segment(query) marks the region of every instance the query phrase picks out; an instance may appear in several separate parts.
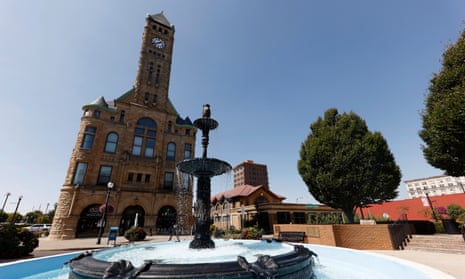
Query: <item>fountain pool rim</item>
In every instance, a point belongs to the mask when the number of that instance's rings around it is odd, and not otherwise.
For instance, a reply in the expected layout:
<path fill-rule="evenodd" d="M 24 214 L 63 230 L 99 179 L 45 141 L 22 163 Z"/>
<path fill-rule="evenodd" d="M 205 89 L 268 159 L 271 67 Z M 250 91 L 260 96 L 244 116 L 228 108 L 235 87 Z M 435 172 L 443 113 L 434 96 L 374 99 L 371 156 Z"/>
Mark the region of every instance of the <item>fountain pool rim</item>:
<path fill-rule="evenodd" d="M 385 266 L 377 266 L 388 272 L 392 272 L 394 267 L 401 273 L 393 274 L 392 277 L 385 278 L 396 278 L 400 275 L 405 275 L 405 268 L 417 277 L 410 276 L 410 278 L 441 278 L 448 279 L 453 277 L 437 269 L 432 268 L 428 266 L 410 261 L 389 256 L 366 251 L 322 245 L 308 244 L 303 244 L 303 246 L 308 248 L 315 252 L 319 255 L 319 260 L 321 265 L 325 265 L 325 261 L 331 260 L 329 256 L 334 260 L 347 261 L 357 267 L 361 265 L 368 265 L 369 261 L 380 261 L 389 266 L 389 269 Z M 0 264 L 0 274 L 10 275 L 6 278 L 22 278 L 44 272 L 62 269 L 63 263 L 86 251 L 85 250 L 76 252 L 66 253 L 38 258 L 20 260 L 12 262 Z M 40 277 L 30 277 L 33 278 L 42 278 Z M 99 248 L 92 251 L 100 250 Z M 333 268 L 331 265 L 327 267 Z M 357 260 L 360 262 L 353 262 Z M 370 260 L 367 262 L 366 259 Z"/>

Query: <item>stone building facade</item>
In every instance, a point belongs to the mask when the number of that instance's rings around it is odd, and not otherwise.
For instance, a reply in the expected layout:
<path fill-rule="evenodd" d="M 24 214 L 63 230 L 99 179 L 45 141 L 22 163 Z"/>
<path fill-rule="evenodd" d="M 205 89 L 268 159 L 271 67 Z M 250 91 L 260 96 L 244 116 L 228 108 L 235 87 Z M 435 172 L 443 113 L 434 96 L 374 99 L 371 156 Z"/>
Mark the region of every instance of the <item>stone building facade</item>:
<path fill-rule="evenodd" d="M 78 135 L 71 157 L 66 177 L 62 187 L 49 237 L 56 239 L 68 239 L 78 237 L 96 237 L 102 222 L 102 214 L 107 195 L 109 193 L 107 221 L 104 226 L 106 234 L 109 227 L 119 227 L 120 236 L 132 226 L 137 225 L 145 228 L 147 232 L 163 234 L 176 222 L 181 229 L 187 231 L 192 223 L 192 179 L 178 179 L 176 171 L 176 162 L 194 157 L 196 129 L 189 118 L 181 118 L 168 97 L 175 28 L 162 13 L 147 16 L 143 35 L 138 67 L 135 83 L 132 89 L 112 101 L 106 101 L 103 96 L 82 107 L 83 111 Z M 107 186 L 110 181 L 115 185 L 109 192 Z"/>

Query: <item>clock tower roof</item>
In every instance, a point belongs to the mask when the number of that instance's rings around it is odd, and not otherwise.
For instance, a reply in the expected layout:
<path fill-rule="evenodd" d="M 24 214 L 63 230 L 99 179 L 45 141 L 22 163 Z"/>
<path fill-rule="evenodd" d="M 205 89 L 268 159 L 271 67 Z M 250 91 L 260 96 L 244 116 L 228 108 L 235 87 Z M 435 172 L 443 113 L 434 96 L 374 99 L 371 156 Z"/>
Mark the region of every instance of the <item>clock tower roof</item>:
<path fill-rule="evenodd" d="M 147 20 L 151 20 L 157 22 L 166 26 L 167 27 L 171 28 L 173 27 L 172 25 L 164 15 L 162 10 L 162 12 L 161 12 L 157 14 L 151 15 L 147 14 L 146 18 Z"/>

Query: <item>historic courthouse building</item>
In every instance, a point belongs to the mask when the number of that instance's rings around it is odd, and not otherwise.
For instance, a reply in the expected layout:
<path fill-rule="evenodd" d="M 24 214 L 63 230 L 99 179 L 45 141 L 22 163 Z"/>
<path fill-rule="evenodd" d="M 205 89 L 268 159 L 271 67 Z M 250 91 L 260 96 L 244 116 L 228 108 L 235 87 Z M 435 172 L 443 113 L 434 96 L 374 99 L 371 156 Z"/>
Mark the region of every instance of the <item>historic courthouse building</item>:
<path fill-rule="evenodd" d="M 118 226 L 120 234 L 135 224 L 144 227 L 148 232 L 163 233 L 176 221 L 185 231 L 189 228 L 192 217 L 192 181 L 188 179 L 178 183 L 176 171 L 176 163 L 185 159 L 191 159 L 194 155 L 196 129 L 189 118 L 182 119 L 170 101 L 168 96 L 175 27 L 161 14 L 146 16 L 138 67 L 135 83 L 132 89 L 112 101 L 107 101 L 103 96 L 82 107 L 83 111 L 78 135 L 71 157 L 66 177 L 62 187 L 49 237 L 56 239 L 97 236 L 101 224 L 103 206 L 109 193 L 107 221 L 105 235 L 110 226 Z M 109 182 L 115 186 L 108 190 Z"/>

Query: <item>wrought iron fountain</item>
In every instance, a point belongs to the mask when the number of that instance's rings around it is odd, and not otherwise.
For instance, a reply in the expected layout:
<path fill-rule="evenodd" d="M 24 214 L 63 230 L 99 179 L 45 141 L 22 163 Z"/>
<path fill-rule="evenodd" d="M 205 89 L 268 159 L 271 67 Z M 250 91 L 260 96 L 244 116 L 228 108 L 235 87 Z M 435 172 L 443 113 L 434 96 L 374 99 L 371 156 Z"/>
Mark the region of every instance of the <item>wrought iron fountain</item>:
<path fill-rule="evenodd" d="M 209 132 L 218 127 L 218 122 L 210 117 L 210 107 L 207 103 L 203 108 L 202 117 L 194 121 L 194 126 L 202 131 L 202 136 L 201 140 L 202 148 L 202 157 L 190 160 L 183 161 L 177 164 L 177 169 L 181 172 L 197 177 L 197 184 L 196 201 L 194 207 L 195 221 L 195 237 L 188 247 L 195 249 L 214 248 L 215 246 L 210 236 L 210 227 L 211 223 L 210 213 L 211 177 L 220 175 L 226 173 L 232 169 L 229 163 L 213 158 L 207 158 L 207 152 L 209 141 Z"/>
<path fill-rule="evenodd" d="M 308 279 L 315 278 L 313 268 L 314 253 L 304 246 L 281 243 L 275 241 L 255 240 L 232 240 L 220 243 L 220 247 L 226 245 L 228 251 L 250 247 L 255 262 L 249 263 L 245 256 L 237 254 L 235 260 L 217 261 L 221 255 L 215 255 L 202 262 L 191 261 L 187 262 L 180 262 L 176 257 L 170 258 L 163 255 L 155 257 L 154 253 L 165 251 L 167 243 L 155 243 L 151 246 L 131 247 L 120 247 L 82 254 L 69 262 L 70 273 L 68 278 L 157 278 L 198 279 L 208 278 L 215 279 L 245 279 L 264 278 Z M 188 258 L 202 257 L 202 250 L 215 251 L 215 241 L 211 240 L 210 229 L 211 221 L 210 212 L 211 178 L 225 173 L 231 170 L 231 164 L 217 159 L 207 157 L 207 149 L 209 141 L 209 132 L 218 127 L 218 122 L 210 117 L 211 113 L 210 107 L 207 103 L 203 108 L 202 117 L 194 121 L 194 126 L 202 131 L 202 157 L 183 161 L 177 164 L 177 169 L 181 172 L 197 178 L 197 188 L 194 214 L 195 218 L 195 235 L 188 248 L 181 243 L 172 244 L 172 250 L 186 251 Z M 122 253 L 126 255 L 129 250 L 137 254 L 149 253 L 142 263 L 138 263 L 135 267 L 130 260 L 122 259 L 108 261 L 104 260 L 110 258 L 105 255 Z M 271 256 L 263 253 L 273 253 Z"/>

